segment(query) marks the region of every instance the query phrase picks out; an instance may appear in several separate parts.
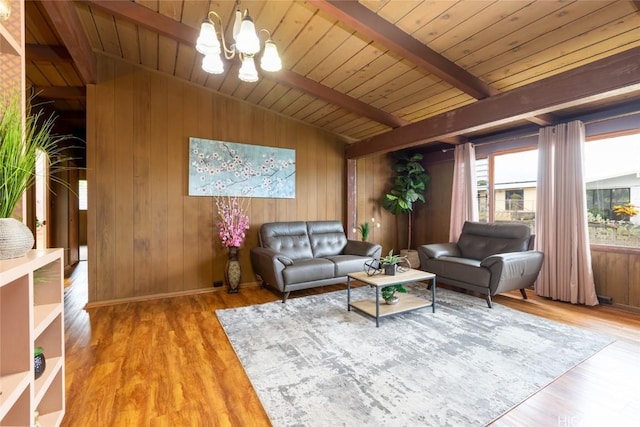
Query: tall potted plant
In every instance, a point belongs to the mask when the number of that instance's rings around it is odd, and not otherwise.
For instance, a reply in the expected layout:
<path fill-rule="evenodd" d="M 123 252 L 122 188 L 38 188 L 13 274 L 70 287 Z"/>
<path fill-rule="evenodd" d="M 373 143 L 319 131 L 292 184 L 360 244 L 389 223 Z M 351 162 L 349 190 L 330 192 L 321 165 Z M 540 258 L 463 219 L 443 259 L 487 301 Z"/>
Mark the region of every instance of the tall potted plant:
<path fill-rule="evenodd" d="M 66 184 L 55 177 L 55 173 L 65 169 L 65 164 L 70 158 L 62 155 L 64 148 L 60 143 L 69 137 L 54 135 L 52 131 L 55 120 L 53 116 L 45 117 L 42 109 L 33 115 L 31 103 L 27 102 L 25 109 L 25 115 L 23 119 L 22 98 L 20 92 L 0 100 L 0 259 L 14 258 L 23 256 L 33 247 L 34 237 L 30 229 L 22 222 L 12 217 L 14 211 L 23 196 L 24 192 L 34 184 L 36 179 L 36 163 L 39 151 L 47 153 L 49 161 L 49 171 L 53 180 Z"/>
<path fill-rule="evenodd" d="M 411 250 L 412 223 L 413 205 L 417 202 L 425 202 L 425 198 L 424 194 L 430 182 L 430 177 L 425 170 L 421 163 L 424 155 L 417 153 L 398 152 L 395 156 L 394 169 L 396 173 L 393 186 L 389 192 L 385 194 L 382 200 L 382 207 L 395 215 L 408 214 L 408 230 L 407 249 Z M 411 263 L 413 268 L 417 266 L 416 257 L 411 257 L 413 259 Z"/>

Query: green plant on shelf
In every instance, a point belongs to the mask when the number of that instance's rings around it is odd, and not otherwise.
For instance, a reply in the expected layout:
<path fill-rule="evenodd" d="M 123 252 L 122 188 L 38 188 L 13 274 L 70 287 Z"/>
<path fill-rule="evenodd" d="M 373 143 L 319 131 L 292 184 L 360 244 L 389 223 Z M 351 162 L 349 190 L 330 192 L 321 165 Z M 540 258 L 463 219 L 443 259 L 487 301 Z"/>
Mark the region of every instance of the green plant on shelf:
<path fill-rule="evenodd" d="M 396 291 L 397 292 L 403 293 L 407 293 L 407 289 L 401 284 L 397 284 L 395 285 L 391 285 L 383 288 L 381 291 L 382 298 L 387 302 L 390 302 L 394 300 Z"/>

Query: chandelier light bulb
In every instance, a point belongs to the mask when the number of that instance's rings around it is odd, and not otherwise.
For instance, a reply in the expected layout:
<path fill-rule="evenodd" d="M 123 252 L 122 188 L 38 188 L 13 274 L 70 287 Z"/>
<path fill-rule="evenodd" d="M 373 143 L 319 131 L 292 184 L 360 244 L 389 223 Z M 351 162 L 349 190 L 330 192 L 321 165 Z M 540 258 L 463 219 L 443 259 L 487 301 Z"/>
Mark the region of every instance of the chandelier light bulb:
<path fill-rule="evenodd" d="M 196 50 L 204 55 L 215 54 L 220 54 L 220 43 L 217 37 L 214 24 L 209 21 L 204 21 L 201 25 L 200 35 L 199 36 L 196 43 Z"/>
<path fill-rule="evenodd" d="M 257 71 L 253 57 L 244 57 L 242 60 L 242 64 L 239 73 L 238 78 L 245 82 L 254 82 L 258 81 L 258 75 Z"/>
<path fill-rule="evenodd" d="M 259 52 L 260 48 L 260 42 L 255 30 L 255 26 L 251 18 L 248 15 L 243 18 L 239 33 L 236 39 L 236 48 L 245 55 L 253 55 Z"/>
<path fill-rule="evenodd" d="M 270 72 L 276 72 L 282 69 L 282 65 L 281 60 L 278 54 L 276 44 L 270 39 L 265 42 L 264 51 L 262 56 L 260 65 L 263 70 Z"/>
<path fill-rule="evenodd" d="M 233 27 L 233 38 L 237 43 L 238 35 L 240 32 L 242 21 L 242 14 L 239 8 L 237 8 L 235 14 L 235 19 Z"/>
<path fill-rule="evenodd" d="M 224 71 L 224 65 L 221 58 L 220 53 L 216 54 L 208 54 L 203 57 L 202 68 L 205 72 L 213 74 L 222 74 Z"/>

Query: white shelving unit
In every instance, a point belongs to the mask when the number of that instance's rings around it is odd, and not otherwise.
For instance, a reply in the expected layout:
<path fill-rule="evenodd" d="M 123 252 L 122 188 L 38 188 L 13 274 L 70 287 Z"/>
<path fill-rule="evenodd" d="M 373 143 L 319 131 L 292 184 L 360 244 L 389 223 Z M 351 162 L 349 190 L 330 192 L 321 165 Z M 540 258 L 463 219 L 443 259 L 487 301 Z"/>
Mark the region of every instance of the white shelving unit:
<path fill-rule="evenodd" d="M 63 250 L 59 249 L 31 250 L 25 257 L 0 261 L 0 426 L 33 426 L 35 410 L 39 412 L 39 422 L 42 427 L 60 425 L 65 412 L 65 390 L 63 280 Z M 35 380 L 34 363 L 34 348 L 39 346 L 43 348 L 46 360 L 46 369 L 39 378 Z"/>

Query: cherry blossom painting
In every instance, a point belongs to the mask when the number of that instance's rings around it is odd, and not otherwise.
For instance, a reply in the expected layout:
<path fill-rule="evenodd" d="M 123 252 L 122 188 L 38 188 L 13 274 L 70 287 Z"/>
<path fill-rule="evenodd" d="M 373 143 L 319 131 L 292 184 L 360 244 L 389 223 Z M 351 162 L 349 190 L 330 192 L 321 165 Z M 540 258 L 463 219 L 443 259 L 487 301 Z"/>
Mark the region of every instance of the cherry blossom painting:
<path fill-rule="evenodd" d="M 281 198 L 295 198 L 295 150 L 190 137 L 189 152 L 189 196 L 227 196 Z"/>

